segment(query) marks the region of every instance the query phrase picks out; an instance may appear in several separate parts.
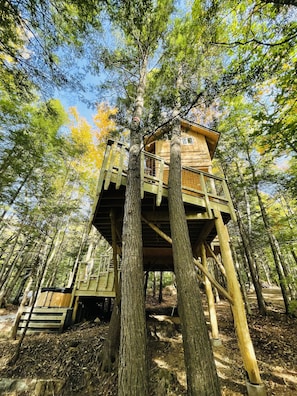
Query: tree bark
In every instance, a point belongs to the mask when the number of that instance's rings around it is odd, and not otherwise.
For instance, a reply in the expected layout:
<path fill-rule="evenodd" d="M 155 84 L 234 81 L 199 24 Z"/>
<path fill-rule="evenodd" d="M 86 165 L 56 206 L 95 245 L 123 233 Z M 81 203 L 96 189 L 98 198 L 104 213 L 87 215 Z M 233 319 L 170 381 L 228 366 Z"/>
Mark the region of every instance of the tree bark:
<path fill-rule="evenodd" d="M 220 395 L 221 393 L 210 341 L 204 315 L 203 307 L 196 274 L 194 269 L 192 252 L 182 197 L 181 186 L 181 160 L 180 137 L 180 125 L 178 120 L 175 120 L 172 133 L 170 153 L 169 189 L 168 193 L 169 213 L 172 241 L 174 268 L 176 277 L 178 296 L 178 309 L 181 321 L 188 389 L 188 395 Z"/>
<path fill-rule="evenodd" d="M 144 296 L 143 261 L 141 210 L 140 170 L 141 146 L 140 122 L 143 110 L 144 92 L 146 80 L 148 57 L 144 57 L 140 72 L 140 77 L 137 89 L 137 95 L 130 134 L 130 144 L 126 191 L 124 211 L 122 246 L 122 273 L 121 292 L 122 297 L 121 304 L 121 322 L 120 355 L 118 378 L 118 396 L 144 396 L 148 395 L 148 375 L 146 341 L 145 305 Z"/>
<path fill-rule="evenodd" d="M 118 357 L 119 346 L 120 340 L 120 307 L 115 301 L 114 304 L 110 322 L 109 325 L 109 329 L 107 337 L 105 341 L 101 357 L 101 366 L 102 370 L 110 372 Z"/>

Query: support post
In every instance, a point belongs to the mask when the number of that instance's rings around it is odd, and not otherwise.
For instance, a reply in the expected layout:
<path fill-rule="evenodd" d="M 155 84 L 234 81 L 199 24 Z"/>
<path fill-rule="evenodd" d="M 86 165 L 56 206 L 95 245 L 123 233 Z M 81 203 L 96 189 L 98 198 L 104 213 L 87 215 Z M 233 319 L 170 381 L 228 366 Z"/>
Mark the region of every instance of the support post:
<path fill-rule="evenodd" d="M 229 244 L 229 236 L 227 228 L 224 223 L 219 209 L 214 211 L 215 219 L 215 223 L 220 245 L 223 264 L 225 268 L 229 293 L 232 297 L 233 303 L 231 306 L 233 314 L 235 328 L 237 334 L 238 342 L 244 365 L 246 371 L 248 376 L 248 381 L 253 387 L 257 387 L 258 395 L 261 396 L 266 396 L 266 391 L 261 379 L 253 345 L 251 339 L 248 326 L 242 297 L 233 262 L 231 251 Z M 247 389 L 249 392 L 249 388 L 247 385 Z"/>
<path fill-rule="evenodd" d="M 115 295 L 115 300 L 117 305 L 119 305 L 120 301 L 119 286 L 118 265 L 117 258 L 117 247 L 116 234 L 117 236 L 116 229 L 116 221 L 115 212 L 113 208 L 110 213 L 111 222 L 112 240 L 113 257 L 114 271 L 114 275 Z"/>
<path fill-rule="evenodd" d="M 76 296 L 75 299 L 72 315 L 72 324 L 76 323 L 75 322 L 78 308 L 79 300 L 79 296 Z"/>
<path fill-rule="evenodd" d="M 212 342 L 214 346 L 218 346 L 221 345 L 221 341 L 219 337 L 219 333 L 215 305 L 214 295 L 213 295 L 211 283 L 208 278 L 204 275 L 204 280 L 207 299 L 208 305 L 210 322 L 211 328 Z M 205 246 L 203 243 L 201 246 L 201 256 L 202 264 L 207 272 L 208 269 L 207 267 L 207 259 Z"/>

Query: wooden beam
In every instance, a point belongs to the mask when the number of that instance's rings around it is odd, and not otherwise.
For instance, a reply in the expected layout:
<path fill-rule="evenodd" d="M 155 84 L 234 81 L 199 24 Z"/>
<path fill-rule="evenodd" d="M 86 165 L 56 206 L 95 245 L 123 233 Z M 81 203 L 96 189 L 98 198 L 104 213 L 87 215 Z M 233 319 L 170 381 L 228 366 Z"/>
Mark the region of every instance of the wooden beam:
<path fill-rule="evenodd" d="M 233 301 L 231 297 L 227 291 L 221 286 L 203 266 L 198 260 L 193 258 L 194 263 L 209 280 L 226 299 L 233 305 Z M 172 241 L 171 237 L 170 237 L 161 230 L 154 224 L 145 219 L 143 215 L 142 216 L 142 220 L 148 225 L 159 235 L 168 242 L 172 245 Z"/>
<path fill-rule="evenodd" d="M 216 311 L 215 306 L 215 302 L 214 298 L 211 284 L 208 278 L 205 275 L 205 280 L 204 280 L 207 299 L 208 302 L 209 316 L 211 327 L 211 331 L 212 337 L 215 341 L 219 339 L 219 333 L 217 319 Z M 207 262 L 206 251 L 204 244 L 202 244 L 201 249 L 201 259 L 203 267 L 207 270 L 208 268 Z"/>
<path fill-rule="evenodd" d="M 209 234 L 212 230 L 214 227 L 214 219 L 211 220 L 207 222 L 206 223 L 195 244 L 193 251 L 196 253 L 197 252 L 199 247 L 207 238 Z"/>
<path fill-rule="evenodd" d="M 162 212 L 148 211 L 147 212 L 143 211 L 143 215 L 148 221 L 155 222 L 169 222 L 169 218 L 168 211 L 167 212 L 163 211 Z M 208 213 L 204 212 L 201 213 L 196 211 L 189 211 L 191 212 L 186 212 L 186 217 L 187 221 L 193 221 L 202 220 L 200 221 L 209 220 L 213 220 L 213 215 L 210 219 Z"/>
<path fill-rule="evenodd" d="M 220 211 L 215 211 L 215 222 L 219 239 L 223 264 L 226 271 L 228 290 L 233 299 L 232 312 L 239 345 L 245 368 L 248 375 L 248 378 L 251 384 L 260 385 L 262 383 L 256 358 L 247 322 L 243 300 L 240 289 L 235 270 L 231 251 L 229 243 L 229 236 L 227 228 L 224 223 Z"/>
<path fill-rule="evenodd" d="M 215 261 L 222 273 L 226 278 L 226 272 L 224 267 L 222 263 L 220 262 L 219 261 L 210 247 L 207 243 L 204 243 L 205 247 Z"/>

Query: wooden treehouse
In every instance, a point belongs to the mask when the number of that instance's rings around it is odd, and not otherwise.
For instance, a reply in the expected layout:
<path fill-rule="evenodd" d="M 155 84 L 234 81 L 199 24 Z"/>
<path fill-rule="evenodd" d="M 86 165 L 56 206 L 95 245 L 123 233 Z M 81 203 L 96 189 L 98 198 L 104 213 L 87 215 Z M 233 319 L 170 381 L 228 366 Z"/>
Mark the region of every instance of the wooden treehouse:
<path fill-rule="evenodd" d="M 243 303 L 232 259 L 226 225 L 235 215 L 227 185 L 225 179 L 212 174 L 212 161 L 219 138 L 218 132 L 181 118 L 182 194 L 193 255 L 193 265 L 200 269 L 205 277 L 205 284 L 212 284 L 231 304 L 239 345 L 247 374 L 248 394 L 253 395 L 264 395 L 265 391 L 262 385 L 247 325 Z M 78 319 L 81 302 L 94 302 L 96 298 L 115 297 L 115 286 L 120 276 L 121 241 L 126 187 L 127 181 L 128 147 L 122 143 L 108 140 L 100 174 L 92 216 L 92 224 L 113 248 L 95 265 L 88 269 L 89 263 L 81 263 L 73 289 L 68 290 L 69 297 L 61 296 L 57 299 L 62 303 L 55 302 L 55 307 L 66 311 L 64 318 Z M 144 140 L 144 148 L 141 153 L 141 198 L 143 253 L 144 271 L 173 271 L 173 263 L 168 206 L 168 184 L 170 145 L 166 130 L 161 130 Z M 217 261 L 227 281 L 227 291 L 208 273 L 206 256 L 212 256 L 215 260 L 218 250 L 221 255 L 223 265 Z M 43 290 L 40 294 L 34 311 L 52 307 L 55 291 Z M 213 338 L 219 338 L 211 317 L 216 314 L 210 310 L 210 318 Z M 211 285 L 208 289 L 208 298 L 212 294 Z M 64 328 L 61 320 L 59 329 Z"/>
<path fill-rule="evenodd" d="M 212 243 L 217 234 L 214 222 L 214 210 L 218 210 L 222 214 L 224 223 L 228 222 L 233 215 L 233 207 L 225 180 L 212 174 L 211 175 L 212 159 L 219 137 L 218 133 L 199 125 L 182 120 L 182 192 L 193 252 L 193 256 L 197 257 L 198 250 L 202 242 Z M 170 243 L 163 238 L 161 233 L 170 236 L 170 227 L 168 209 L 168 185 L 170 141 L 150 138 L 146 140 L 145 149 L 142 153 L 141 166 L 141 179 L 143 254 L 144 271 L 162 271 L 173 270 L 172 249 Z M 96 203 L 92 218 L 93 224 L 109 243 L 113 244 L 111 218 L 113 218 L 116 235 L 117 253 L 121 253 L 121 240 L 126 181 L 127 177 L 128 147 L 118 142 L 109 141 L 107 147 L 98 184 Z"/>

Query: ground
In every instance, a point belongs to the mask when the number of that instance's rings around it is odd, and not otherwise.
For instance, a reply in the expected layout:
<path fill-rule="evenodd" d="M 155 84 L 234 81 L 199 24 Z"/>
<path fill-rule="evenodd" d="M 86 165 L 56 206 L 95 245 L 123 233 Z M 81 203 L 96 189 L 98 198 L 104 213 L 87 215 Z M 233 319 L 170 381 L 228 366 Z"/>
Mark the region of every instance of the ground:
<path fill-rule="evenodd" d="M 12 367 L 8 363 L 18 343 L 4 337 L 12 321 L 13 312 L 1 310 L 2 318 L 0 325 L 1 334 L 0 343 L 0 394 L 8 396 L 45 395 L 71 396 L 116 395 L 116 371 L 108 373 L 100 371 L 100 354 L 108 329 L 108 323 L 87 322 L 77 325 L 58 335 L 48 334 L 30 335 L 25 338 L 18 361 Z M 248 320 L 251 334 L 263 381 L 266 387 L 268 396 L 292 396 L 297 394 L 297 319 L 287 317 L 283 312 L 279 289 L 263 289 L 269 304 L 269 316 L 261 317 L 257 313 L 253 295 L 251 295 L 253 314 Z M 183 351 L 179 320 L 175 315 L 175 294 L 173 288 L 165 288 L 164 301 L 160 304 L 151 296 L 147 298 L 147 314 L 149 326 L 148 342 L 150 361 L 150 396 L 186 395 L 186 384 L 183 360 Z M 243 367 L 235 336 L 230 308 L 227 302 L 221 300 L 217 305 L 218 320 L 222 345 L 214 347 L 214 353 L 223 396 L 236 395 L 246 395 L 245 378 Z M 34 382 L 34 392 L 27 387 Z M 40 379 L 48 381 L 35 382 Z"/>

